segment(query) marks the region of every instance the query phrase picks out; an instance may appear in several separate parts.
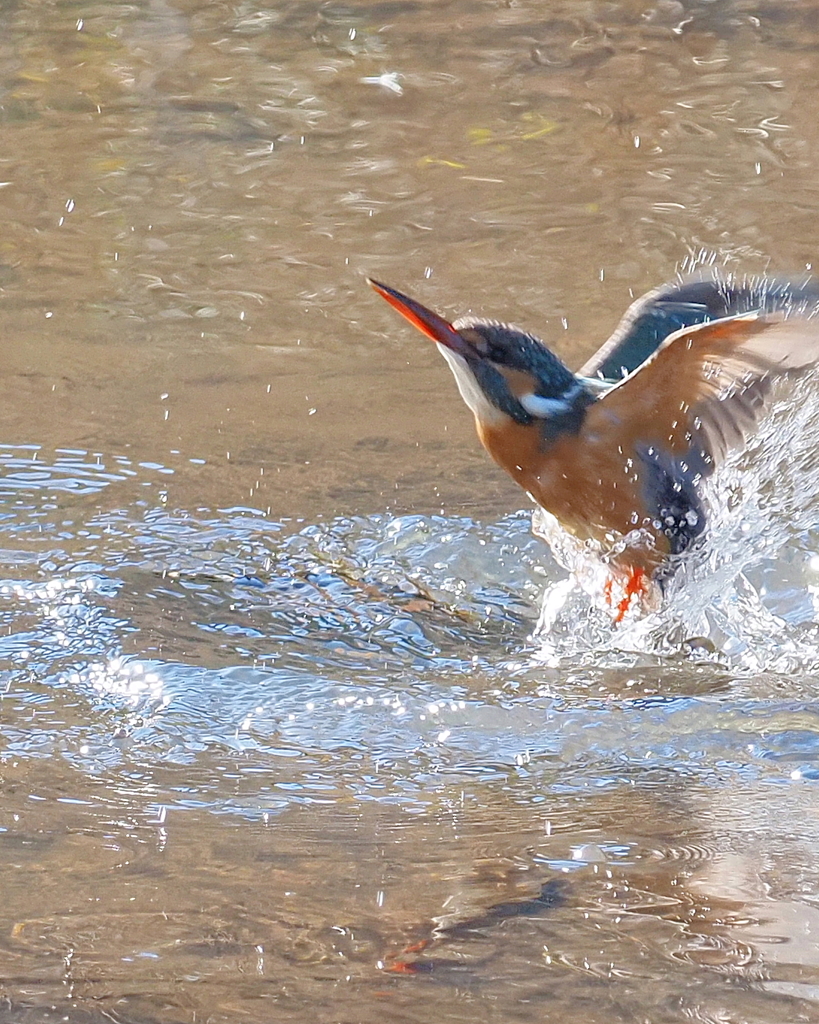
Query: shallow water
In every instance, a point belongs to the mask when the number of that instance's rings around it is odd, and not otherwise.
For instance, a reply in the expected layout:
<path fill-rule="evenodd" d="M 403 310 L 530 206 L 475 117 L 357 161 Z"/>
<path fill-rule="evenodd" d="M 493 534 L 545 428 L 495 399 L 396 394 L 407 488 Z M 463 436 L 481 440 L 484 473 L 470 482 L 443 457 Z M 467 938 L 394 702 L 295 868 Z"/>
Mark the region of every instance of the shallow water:
<path fill-rule="evenodd" d="M 576 367 L 608 333 L 630 301 L 693 257 L 741 270 L 803 273 L 815 261 L 817 16 L 811 3 L 290 3 L 271 6 L 151 0 L 142 3 L 6 5 L 0 12 L 0 313 L 4 410 L 0 452 L 0 885 L 0 1020 L 414 1022 L 819 1021 L 819 818 L 819 480 L 815 378 L 788 389 L 757 439 L 729 462 L 712 487 L 714 543 L 677 578 L 663 611 L 617 628 L 578 591 L 559 591 L 565 574 L 531 531 L 526 499 L 482 455 L 445 365 L 362 284 L 370 272 L 441 310 L 509 318 L 541 334 Z M 544 592 L 554 597 L 551 628 L 537 632 Z"/>

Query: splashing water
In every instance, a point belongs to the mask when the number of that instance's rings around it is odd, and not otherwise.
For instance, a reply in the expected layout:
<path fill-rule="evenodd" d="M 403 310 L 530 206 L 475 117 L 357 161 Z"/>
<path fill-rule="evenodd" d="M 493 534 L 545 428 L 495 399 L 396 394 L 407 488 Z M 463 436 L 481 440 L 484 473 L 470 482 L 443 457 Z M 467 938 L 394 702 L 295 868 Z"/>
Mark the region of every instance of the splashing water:
<path fill-rule="evenodd" d="M 554 581 L 544 593 L 539 628 L 535 631 L 536 657 L 548 665 L 583 657 L 598 662 L 611 651 L 669 655 L 686 648 L 722 660 L 734 670 L 808 673 L 819 670 L 819 425 L 819 374 L 814 373 L 800 380 L 781 384 L 777 403 L 745 447 L 733 453 L 704 489 L 709 515 L 707 544 L 686 556 L 667 588 L 663 606 L 641 618 L 631 614 L 620 627 L 614 626 L 601 600 L 596 606 L 572 579 Z M 602 583 L 606 568 L 598 564 L 585 570 L 584 588 Z"/>

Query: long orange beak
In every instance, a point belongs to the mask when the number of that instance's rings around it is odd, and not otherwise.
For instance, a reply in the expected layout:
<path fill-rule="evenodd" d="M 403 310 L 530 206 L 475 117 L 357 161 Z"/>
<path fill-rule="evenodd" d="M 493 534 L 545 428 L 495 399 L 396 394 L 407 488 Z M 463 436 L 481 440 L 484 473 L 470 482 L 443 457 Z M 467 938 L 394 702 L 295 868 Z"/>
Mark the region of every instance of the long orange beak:
<path fill-rule="evenodd" d="M 475 350 L 448 321 L 409 297 L 383 284 L 368 278 L 369 285 L 403 316 L 430 339 L 445 346 L 460 355 L 475 357 Z"/>

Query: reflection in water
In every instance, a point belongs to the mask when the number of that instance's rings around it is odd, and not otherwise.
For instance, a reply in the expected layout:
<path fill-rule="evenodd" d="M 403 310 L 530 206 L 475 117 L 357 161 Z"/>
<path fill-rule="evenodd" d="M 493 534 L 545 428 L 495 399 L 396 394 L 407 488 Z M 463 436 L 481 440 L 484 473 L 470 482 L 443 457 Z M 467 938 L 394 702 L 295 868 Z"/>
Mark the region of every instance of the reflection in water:
<path fill-rule="evenodd" d="M 554 998 L 572 1014 L 592 981 L 616 984 L 627 1005 L 646 1005 L 635 979 L 651 977 L 658 1008 L 685 976 L 692 1006 L 719 1001 L 719 977 L 758 979 L 769 994 L 809 991 L 789 975 L 795 960 L 767 958 L 766 936 L 807 926 L 799 904 L 787 896 L 765 823 L 754 811 L 753 831 L 767 853 L 759 862 L 740 838 L 765 786 L 772 820 L 798 822 L 796 786 L 809 785 L 819 756 L 819 726 L 809 678 L 777 675 L 774 663 L 750 671 L 731 652 L 718 648 L 703 660 L 649 631 L 640 640 L 586 609 L 584 631 L 555 630 L 556 659 L 544 666 L 542 640 L 530 641 L 540 589 L 561 575 L 521 513 L 489 526 L 453 517 L 356 518 L 299 528 L 242 508 L 202 517 L 152 507 L 142 513 L 94 511 L 62 530 L 62 554 L 33 542 L 32 575 L 2 585 L 6 671 L 4 744 L 8 805 L 0 849 L 23 861 L 8 896 L 16 955 L 27 957 L 53 1000 L 50 961 L 66 957 L 60 931 L 30 916 L 31 873 L 48 864 L 79 908 L 71 914 L 74 953 L 64 981 L 82 1002 L 95 992 L 92 963 L 104 964 L 109 983 L 148 986 L 130 1005 L 140 1014 L 174 977 L 196 975 L 210 988 L 221 972 L 257 978 L 262 992 L 279 976 L 296 1002 L 313 999 L 305 967 L 360 994 L 431 975 L 440 983 L 501 992 L 512 982 L 532 999 Z M 769 586 L 754 592 L 756 602 L 777 601 L 774 661 L 800 623 L 813 540 L 805 534 L 800 593 L 792 564 L 766 545 L 760 552 Z M 54 468 L 45 462 L 21 509 L 4 523 L 12 534 L 50 500 Z M 106 843 L 82 847 L 80 837 L 97 835 L 97 820 L 108 821 Z M 415 992 L 413 1014 L 441 994 Z M 790 607 L 773 583 L 783 571 Z M 741 567 L 746 581 L 756 569 L 748 557 Z M 92 890 L 97 907 L 79 910 Z M 213 909 L 196 924 L 203 900 Z M 799 843 L 813 841 L 802 823 Z"/>
<path fill-rule="evenodd" d="M 132 5 L 5 4 L 0 12 L 0 320 L 3 332 L 0 545 L 0 836 L 2 1019 L 96 1021 L 541 1021 L 819 1021 L 815 946 L 817 721 L 814 390 L 797 390 L 754 446 L 715 480 L 716 542 L 657 615 L 617 630 L 567 586 L 548 635 L 535 635 L 543 591 L 564 581 L 509 487 L 483 459 L 431 346 L 410 343 L 365 291 L 363 274 L 423 287 L 432 307 L 515 320 L 533 329 L 577 368 L 635 295 L 671 277 L 680 260 L 703 249 L 741 272 L 806 270 L 815 261 L 816 19 L 812 3 L 472 3 L 387 2 L 267 5 L 148 0 Z M 411 975 L 377 967 L 412 960 Z"/>

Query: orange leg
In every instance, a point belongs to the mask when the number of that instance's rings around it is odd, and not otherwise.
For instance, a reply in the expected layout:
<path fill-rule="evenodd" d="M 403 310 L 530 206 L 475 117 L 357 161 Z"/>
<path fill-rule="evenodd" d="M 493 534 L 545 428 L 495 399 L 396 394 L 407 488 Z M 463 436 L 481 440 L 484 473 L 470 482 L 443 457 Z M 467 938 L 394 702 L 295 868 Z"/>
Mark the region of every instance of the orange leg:
<path fill-rule="evenodd" d="M 648 578 L 645 570 L 639 567 L 632 567 L 625 582 L 623 598 L 617 603 L 616 608 L 617 613 L 614 619 L 615 623 L 620 623 L 623 619 L 630 606 L 633 597 L 644 594 L 648 591 Z M 613 599 L 612 590 L 614 581 L 611 577 L 605 582 L 604 592 L 607 603 L 612 607 Z"/>

